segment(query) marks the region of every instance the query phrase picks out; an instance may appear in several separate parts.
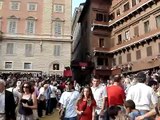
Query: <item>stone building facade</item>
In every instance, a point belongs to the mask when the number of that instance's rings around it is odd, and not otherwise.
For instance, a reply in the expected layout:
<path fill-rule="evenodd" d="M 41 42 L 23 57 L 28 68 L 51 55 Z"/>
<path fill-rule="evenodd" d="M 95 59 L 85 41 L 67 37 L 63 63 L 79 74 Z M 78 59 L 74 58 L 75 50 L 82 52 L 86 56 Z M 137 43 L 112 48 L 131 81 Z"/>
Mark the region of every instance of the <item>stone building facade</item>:
<path fill-rule="evenodd" d="M 160 63 L 160 9 L 160 2 L 155 0 L 122 0 L 118 2 L 114 0 L 111 8 L 110 13 L 112 15 L 112 19 L 109 21 L 109 25 L 113 27 L 111 37 L 112 42 L 110 52 L 113 53 L 113 59 L 112 66 L 117 66 L 122 69 L 122 72 L 126 73 L 131 72 L 135 72 L 137 71 L 159 67 Z"/>
<path fill-rule="evenodd" d="M 63 75 L 64 67 L 70 66 L 71 54 L 71 11 L 72 5 L 71 0 L 20 0 L 16 1 L 8 0 L 0 0 L 0 31 L 2 31 L 2 38 L 0 41 L 0 71 L 3 72 L 44 72 L 48 74 L 54 74 Z"/>
<path fill-rule="evenodd" d="M 101 77 L 106 79 L 110 76 L 115 74 L 124 73 L 131 73 L 136 72 L 142 70 L 149 69 L 158 68 L 160 63 L 160 4 L 159 0 L 114 0 L 110 1 L 98 0 L 86 0 L 86 2 L 80 17 L 79 22 L 81 24 L 80 39 L 79 46 L 74 46 L 75 50 L 72 55 L 77 57 L 73 60 L 83 62 L 91 61 L 94 65 L 94 74 Z"/>

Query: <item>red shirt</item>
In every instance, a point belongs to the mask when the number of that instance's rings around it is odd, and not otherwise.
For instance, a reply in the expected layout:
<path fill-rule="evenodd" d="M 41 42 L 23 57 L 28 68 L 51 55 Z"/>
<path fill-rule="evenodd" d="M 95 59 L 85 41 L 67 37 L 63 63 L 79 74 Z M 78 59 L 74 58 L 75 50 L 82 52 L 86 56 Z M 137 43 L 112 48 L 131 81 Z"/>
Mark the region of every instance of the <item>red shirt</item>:
<path fill-rule="evenodd" d="M 107 90 L 108 100 L 108 105 L 111 106 L 119 105 L 123 105 L 125 98 L 125 93 L 123 88 L 119 86 L 113 85 L 111 86 L 107 86 Z"/>
<path fill-rule="evenodd" d="M 95 100 L 92 100 L 89 106 L 89 103 L 87 106 L 87 101 L 82 101 L 77 104 L 78 110 L 80 111 L 84 111 L 82 115 L 81 114 L 80 120 L 92 120 L 92 115 L 93 107 L 97 106 L 96 105 L 96 104 Z M 86 110 L 84 110 L 84 109 L 85 109 Z"/>

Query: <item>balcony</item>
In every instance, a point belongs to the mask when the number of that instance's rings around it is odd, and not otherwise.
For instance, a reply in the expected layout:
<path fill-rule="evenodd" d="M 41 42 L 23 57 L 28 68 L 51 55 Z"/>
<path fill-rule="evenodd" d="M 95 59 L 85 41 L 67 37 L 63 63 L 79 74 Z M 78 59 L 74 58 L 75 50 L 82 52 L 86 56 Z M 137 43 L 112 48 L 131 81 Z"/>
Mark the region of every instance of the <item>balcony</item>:
<path fill-rule="evenodd" d="M 100 52 L 103 53 L 109 53 L 110 49 L 108 48 L 102 47 L 104 48 L 96 47 L 95 47 L 93 51 L 96 53 Z"/>
<path fill-rule="evenodd" d="M 93 50 L 94 53 L 104 53 L 104 54 L 108 53 L 106 54 L 111 53 L 115 53 L 119 51 L 125 51 L 131 49 L 136 46 L 143 45 L 147 43 L 148 45 L 152 40 L 156 40 L 160 38 L 160 29 L 155 29 L 157 30 L 152 30 L 152 31 L 147 33 L 140 36 L 135 36 L 132 38 L 129 39 L 131 40 L 126 40 L 124 41 L 120 44 L 118 44 L 111 48 L 105 48 L 95 47 Z"/>
<path fill-rule="evenodd" d="M 102 26 L 100 25 L 104 26 L 109 27 L 109 22 L 100 21 L 96 21 L 96 19 L 93 23 L 93 25 Z"/>
<path fill-rule="evenodd" d="M 109 70 L 111 69 L 107 66 L 103 65 L 98 65 L 96 68 L 96 70 Z"/>
<path fill-rule="evenodd" d="M 127 11 L 123 13 L 123 14 L 119 16 L 115 19 L 111 21 L 110 20 L 109 26 L 113 26 L 114 27 L 118 26 L 125 21 L 127 21 L 127 20 L 132 18 L 133 17 L 146 9 L 156 3 L 156 0 L 146 0 L 144 1 L 143 1 L 135 6 L 131 8 Z"/>
<path fill-rule="evenodd" d="M 102 69 L 96 68 L 94 72 L 95 72 L 96 75 L 103 76 L 110 76 L 111 74 L 111 69 Z"/>
<path fill-rule="evenodd" d="M 144 42 L 149 42 L 147 41 L 154 40 L 160 38 L 160 29 L 157 29 L 152 31 L 147 33 L 140 36 L 136 36 L 132 38 L 128 41 L 123 42 L 120 44 L 115 46 L 110 49 L 110 52 L 115 52 L 122 49 L 130 47 L 137 44 L 144 44 Z"/>
<path fill-rule="evenodd" d="M 134 61 L 130 64 L 127 63 L 123 65 L 121 65 L 122 69 L 123 74 L 124 73 L 135 72 L 142 70 L 145 70 L 157 67 L 159 67 L 160 63 L 160 53 L 159 55 L 155 55 L 142 59 L 138 61 Z M 130 66 L 130 67 L 128 66 L 129 64 Z M 129 68 L 131 67 L 131 69 Z"/>
<path fill-rule="evenodd" d="M 97 66 L 96 70 L 95 68 L 94 74 L 101 76 L 107 76 L 119 74 L 121 73 L 121 69 L 116 67 L 117 68 L 113 69 L 108 67 L 107 66 L 103 68 L 103 66 Z"/>

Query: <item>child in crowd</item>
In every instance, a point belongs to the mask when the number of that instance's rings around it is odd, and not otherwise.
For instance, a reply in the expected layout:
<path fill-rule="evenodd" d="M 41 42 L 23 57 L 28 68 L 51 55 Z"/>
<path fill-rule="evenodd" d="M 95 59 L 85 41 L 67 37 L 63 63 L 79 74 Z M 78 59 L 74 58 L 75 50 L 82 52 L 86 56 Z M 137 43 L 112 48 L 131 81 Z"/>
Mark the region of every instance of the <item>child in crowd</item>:
<path fill-rule="evenodd" d="M 108 113 L 109 117 L 109 120 L 116 120 L 120 119 L 121 115 L 122 116 L 121 112 L 121 108 L 117 106 L 113 106 L 109 107 Z"/>
<path fill-rule="evenodd" d="M 136 109 L 135 110 L 135 105 L 134 101 L 130 100 L 128 100 L 124 102 L 125 107 L 127 115 L 127 119 L 130 120 L 135 120 L 135 118 L 141 115 L 140 111 Z"/>

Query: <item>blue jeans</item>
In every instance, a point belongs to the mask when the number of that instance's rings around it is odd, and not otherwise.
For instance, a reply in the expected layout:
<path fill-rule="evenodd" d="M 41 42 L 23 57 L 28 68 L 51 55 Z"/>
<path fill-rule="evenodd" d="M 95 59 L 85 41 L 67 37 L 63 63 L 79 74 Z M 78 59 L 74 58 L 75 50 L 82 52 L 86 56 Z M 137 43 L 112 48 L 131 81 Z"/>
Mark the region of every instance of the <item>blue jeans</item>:
<path fill-rule="evenodd" d="M 77 117 L 72 117 L 70 118 L 64 118 L 64 120 L 77 120 Z"/>

